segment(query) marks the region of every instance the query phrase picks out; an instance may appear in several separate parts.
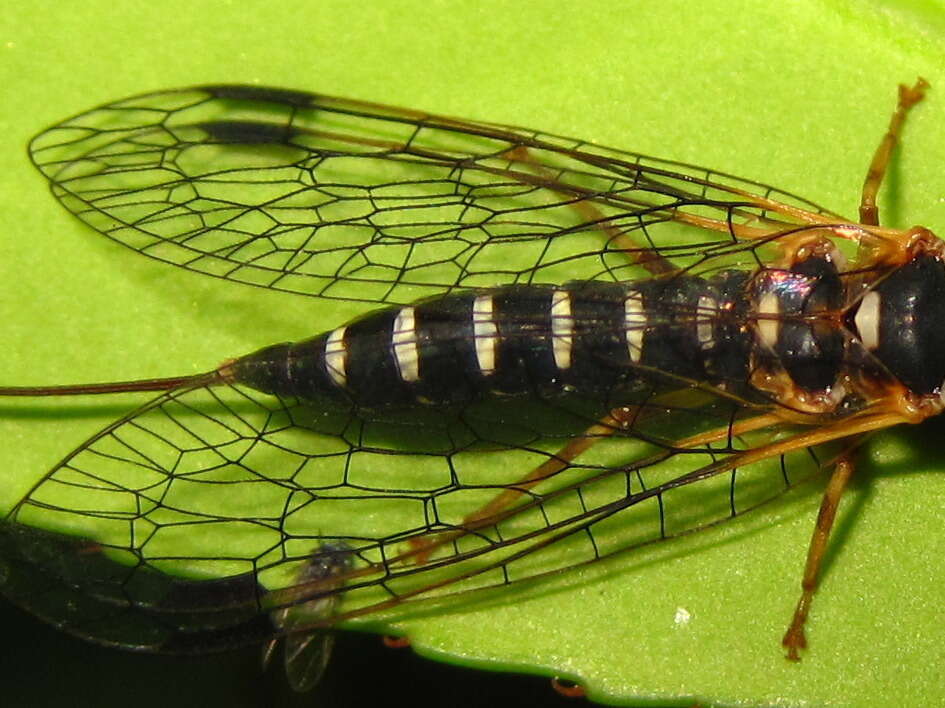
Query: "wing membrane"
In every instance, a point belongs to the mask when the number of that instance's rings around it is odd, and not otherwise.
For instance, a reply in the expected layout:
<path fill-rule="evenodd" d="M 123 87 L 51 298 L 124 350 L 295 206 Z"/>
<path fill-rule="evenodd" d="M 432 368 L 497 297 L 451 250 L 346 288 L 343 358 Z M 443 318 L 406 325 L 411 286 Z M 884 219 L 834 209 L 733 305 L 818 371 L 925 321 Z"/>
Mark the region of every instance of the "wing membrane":
<path fill-rule="evenodd" d="M 171 392 L 104 430 L 49 472 L 17 506 L 7 523 L 46 526 L 78 535 L 123 570 L 101 573 L 102 563 L 82 565 L 83 573 L 59 574 L 59 581 L 77 593 L 148 619 L 124 624 L 117 640 L 111 622 L 97 630 L 88 617 L 58 617 L 57 623 L 93 639 L 167 651 L 192 651 L 199 627 L 208 627 L 209 644 L 258 640 L 260 631 L 253 619 L 297 602 L 299 572 L 315 547 L 342 542 L 351 548 L 355 569 L 323 591 L 344 594 L 341 618 L 369 613 L 413 600 L 506 585 L 592 563 L 606 556 L 717 523 L 776 496 L 820 469 L 806 448 L 743 468 L 698 478 L 698 472 L 736 457 L 770 437 L 768 430 L 737 437 L 733 425 L 747 414 L 738 401 L 710 398 L 681 407 L 664 401 L 641 402 L 634 423 L 603 435 L 586 453 L 566 462 L 535 487 L 520 484 L 523 472 L 556 458 L 563 444 L 595 422 L 600 411 L 568 400 L 508 402 L 404 416 L 316 410 L 301 402 L 273 399 L 235 386 Z M 164 577 L 192 586 L 252 579 L 241 596 L 207 602 L 207 592 L 184 593 Z M 485 524 L 469 525 L 465 517 L 503 491 L 519 489 L 519 500 Z M 721 432 L 697 445 L 679 446 L 682 434 Z M 427 559 L 414 552 L 415 543 L 439 542 Z M 55 566 L 41 571 L 57 578 Z"/>
<path fill-rule="evenodd" d="M 774 233 L 798 223 L 793 217 L 769 213 L 767 198 L 843 222 L 841 218 L 784 192 L 708 170 L 513 127 L 457 119 L 309 93 L 242 86 L 209 86 L 144 95 L 103 106 L 47 129 L 30 143 L 31 156 L 65 207 L 99 232 L 143 254 L 192 270 L 273 289 L 333 299 L 398 305 L 462 288 L 581 279 L 625 280 L 647 274 L 632 259 L 633 250 L 673 259 L 678 267 L 696 267 L 710 255 L 728 254 L 727 267 L 752 260 L 731 230 L 733 224 L 756 224 Z M 680 223 L 695 217 L 714 219 L 722 230 L 715 233 Z"/>

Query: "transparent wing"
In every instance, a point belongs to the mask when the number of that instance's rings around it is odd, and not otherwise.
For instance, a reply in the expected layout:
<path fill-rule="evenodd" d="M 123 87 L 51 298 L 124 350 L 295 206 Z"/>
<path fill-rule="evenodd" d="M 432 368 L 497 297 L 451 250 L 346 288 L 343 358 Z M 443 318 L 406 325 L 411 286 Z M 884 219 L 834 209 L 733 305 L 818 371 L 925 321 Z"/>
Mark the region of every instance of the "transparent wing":
<path fill-rule="evenodd" d="M 318 683 L 327 667 L 334 642 L 334 637 L 330 632 L 316 630 L 302 635 L 291 635 L 286 638 L 284 650 L 286 654 L 285 667 L 288 682 L 295 692 L 305 692 L 311 690 Z"/>
<path fill-rule="evenodd" d="M 442 117 L 414 111 L 295 91 L 250 86 L 207 86 L 149 94 L 105 105 L 58 124 L 37 136 L 30 145 L 31 158 L 51 183 L 52 192 L 69 211 L 108 237 L 153 258 L 226 279 L 318 297 L 398 305 L 457 289 L 523 282 L 553 283 L 576 279 L 626 280 L 646 273 L 635 259 L 673 258 L 676 267 L 697 266 L 708 254 L 729 253 L 736 264 L 750 262 L 735 225 L 752 225 L 774 233 L 798 223 L 797 212 L 844 221 L 809 202 L 765 186 L 712 171 L 519 128 Z M 771 204 L 791 205 L 797 213 L 771 214 Z M 715 230 L 698 229 L 711 220 Z"/>
<path fill-rule="evenodd" d="M 43 477 L 6 520 L 7 528 L 41 525 L 81 537 L 77 572 L 67 572 L 47 554 L 34 554 L 22 563 L 39 566 L 50 584 L 94 601 L 95 616 L 61 610 L 53 619 L 60 627 L 99 641 L 164 651 L 197 651 L 205 629 L 209 649 L 281 632 L 273 614 L 321 595 L 343 595 L 339 614 L 313 621 L 313 626 L 406 604 L 413 600 L 506 585 L 595 562 L 602 557 L 718 523 L 777 496 L 820 470 L 818 459 L 808 448 L 789 449 L 740 467 L 738 460 L 772 439 L 775 429 L 740 401 L 688 391 L 679 398 L 643 397 L 623 424 L 601 425 L 601 410 L 584 403 L 540 400 L 490 402 L 455 410 L 432 410 L 412 416 L 313 410 L 302 402 L 274 399 L 236 386 L 170 392 L 98 434 Z M 351 549 L 352 569 L 325 582 L 299 580 L 313 548 L 340 543 Z M 4 592 L 31 609 L 37 604 L 27 586 L 7 585 Z M 576 455 L 561 450 L 583 434 L 595 443 Z M 512 498 L 478 520 L 470 517 L 504 494 Z M 544 469 L 537 484 L 524 484 L 523 478 L 534 469 Z M 3 554 L 25 552 L 14 542 Z M 134 622 L 116 622 L 116 616 L 137 618 Z M 47 619 L 57 605 L 48 602 Z"/>
<path fill-rule="evenodd" d="M 282 644 L 285 671 L 288 682 L 295 692 L 304 692 L 310 690 L 318 683 L 327 666 L 334 642 L 334 634 L 325 630 L 307 630 L 311 625 L 320 621 L 330 621 L 334 618 L 340 599 L 339 593 L 327 594 L 323 591 L 338 586 L 333 581 L 351 569 L 350 548 L 337 542 L 330 544 L 321 544 L 314 549 L 297 579 L 298 594 L 293 603 L 272 612 L 273 623 L 278 631 L 286 633 L 283 640 L 273 639 L 263 649 L 263 666 L 268 664 L 278 644 Z M 313 586 L 323 586 L 312 592 L 307 589 Z"/>

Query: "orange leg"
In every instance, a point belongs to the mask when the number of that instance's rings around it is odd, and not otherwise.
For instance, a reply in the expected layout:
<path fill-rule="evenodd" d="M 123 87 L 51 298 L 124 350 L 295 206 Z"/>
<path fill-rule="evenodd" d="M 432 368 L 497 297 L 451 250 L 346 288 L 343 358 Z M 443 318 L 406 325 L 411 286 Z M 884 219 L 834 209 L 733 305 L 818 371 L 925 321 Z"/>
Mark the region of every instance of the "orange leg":
<path fill-rule="evenodd" d="M 591 199 L 583 199 L 570 205 L 583 219 L 596 225 L 618 249 L 623 251 L 631 263 L 640 265 L 653 275 L 661 275 L 678 270 L 673 264 L 646 244 L 637 242 L 632 235 L 613 225 L 594 204 Z M 530 166 L 543 179 L 548 180 L 549 186 L 553 184 L 553 175 L 551 170 L 530 158 L 528 147 L 520 146 L 504 153 L 508 158 Z"/>
<path fill-rule="evenodd" d="M 382 638 L 383 645 L 391 649 L 402 649 L 412 646 L 409 638 L 405 636 L 385 635 Z"/>
<path fill-rule="evenodd" d="M 586 696 L 585 689 L 578 683 L 558 677 L 551 678 L 551 685 L 554 691 L 565 698 L 582 698 Z"/>
<path fill-rule="evenodd" d="M 627 233 L 617 228 L 604 219 L 600 211 L 589 201 L 576 202 L 574 207 L 582 216 L 598 223 L 601 229 L 627 256 L 632 263 L 642 266 L 653 275 L 660 275 L 673 272 L 677 269 L 672 263 L 648 246 L 639 244 Z"/>
<path fill-rule="evenodd" d="M 680 396 L 672 393 L 654 398 L 648 406 L 626 406 L 613 409 L 596 423 L 566 444 L 555 454 L 534 469 L 513 486 L 501 492 L 491 501 L 475 512 L 464 518 L 463 527 L 468 530 L 495 523 L 501 513 L 521 498 L 524 491 L 564 470 L 581 454 L 598 442 L 618 432 L 627 430 L 643 419 L 661 409 L 660 405 L 671 405 L 691 393 L 683 391 Z M 763 414 L 746 419 L 731 427 L 718 428 L 675 442 L 673 446 L 689 449 L 721 440 L 730 435 L 738 435 L 783 421 L 785 417 L 775 414 Z"/>
<path fill-rule="evenodd" d="M 898 142 L 906 116 L 911 108 L 922 100 L 930 84 L 920 77 L 913 86 L 900 85 L 898 103 L 885 133 L 873 157 L 864 182 L 859 210 L 859 223 L 868 226 L 879 226 L 879 217 L 876 198 L 887 169 L 892 153 Z M 731 225 L 717 219 L 682 213 L 674 215 L 678 221 L 717 231 L 731 231 L 741 239 L 767 238 L 779 224 L 759 227 L 743 224 Z M 824 216 L 755 195 L 744 195 L 757 205 L 805 224 L 825 223 Z M 835 231 L 835 236 L 858 239 L 856 232 Z M 899 232 L 907 237 L 909 232 Z M 895 234 L 895 230 L 888 230 Z"/>
<path fill-rule="evenodd" d="M 642 412 L 638 406 L 616 408 L 582 433 L 567 443 L 556 453 L 543 463 L 539 465 L 512 486 L 500 492 L 489 502 L 463 519 L 463 531 L 444 532 L 433 537 L 414 537 L 409 542 L 416 562 L 422 564 L 427 560 L 434 549 L 466 532 L 492 524 L 500 520 L 502 512 L 514 505 L 522 497 L 524 492 L 544 480 L 566 469 L 576 457 L 590 448 L 599 440 L 627 427 Z"/>
<path fill-rule="evenodd" d="M 424 564 L 436 549 L 468 532 L 498 523 L 517 510 L 513 510 L 515 503 L 521 499 L 525 491 L 569 467 L 575 458 L 590 448 L 599 441 L 631 426 L 643 417 L 659 409 L 629 406 L 614 409 L 582 434 L 569 442 L 545 462 L 537 466 L 519 481 L 500 492 L 489 502 L 463 519 L 462 530 L 442 532 L 433 536 L 423 535 L 408 539 L 411 550 L 399 556 L 396 560 L 408 559 L 418 564 Z M 690 449 L 771 426 L 784 421 L 784 416 L 768 413 L 749 418 L 734 425 L 721 427 L 675 442 L 674 447 Z M 665 396 L 664 401 L 672 400 L 672 396 Z"/>
<path fill-rule="evenodd" d="M 893 151 L 898 142 L 904 121 L 909 109 L 922 100 L 929 85 L 924 79 L 919 78 L 913 87 L 900 84 L 898 103 L 890 122 L 888 129 L 877 148 L 865 178 L 859 211 L 860 222 L 865 225 L 879 225 L 879 217 L 876 198 L 887 169 Z"/>
<path fill-rule="evenodd" d="M 493 518 L 521 498 L 524 491 L 566 469 L 576 457 L 590 448 L 598 441 L 624 429 L 642 413 L 640 407 L 633 406 L 618 408 L 613 410 L 579 436 L 568 442 L 553 456 L 535 468 L 512 487 L 501 492 L 491 501 L 475 512 L 465 517 L 463 523 L 466 529 L 481 527 L 483 521 Z"/>
<path fill-rule="evenodd" d="M 799 651 L 807 647 L 804 627 L 818 582 L 818 578 L 830 533 L 833 527 L 840 500 L 855 469 L 852 461 L 848 455 L 838 460 L 823 497 L 809 548 L 801 585 L 802 592 L 789 627 L 782 640 L 782 644 L 787 650 L 787 658 L 793 661 L 800 660 Z"/>

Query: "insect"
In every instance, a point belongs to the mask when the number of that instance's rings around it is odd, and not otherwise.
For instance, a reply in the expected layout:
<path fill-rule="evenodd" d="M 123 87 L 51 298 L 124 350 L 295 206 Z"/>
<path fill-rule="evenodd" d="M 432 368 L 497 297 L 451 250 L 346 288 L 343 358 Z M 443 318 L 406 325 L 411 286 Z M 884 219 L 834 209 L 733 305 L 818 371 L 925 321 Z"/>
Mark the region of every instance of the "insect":
<path fill-rule="evenodd" d="M 143 255 L 215 277 L 335 303 L 357 314 L 345 323 L 314 323 L 311 340 L 270 345 L 199 375 L 65 386 L 0 388 L 0 395 L 32 397 L 156 390 L 157 397 L 105 427 L 41 477 L 0 526 L 4 594 L 64 629 L 97 642 L 154 651 L 197 652 L 286 635 L 300 647 L 313 631 L 314 671 L 291 679 L 304 688 L 328 654 L 322 630 L 338 621 L 554 575 L 738 516 L 829 470 L 831 475 L 809 552 L 799 603 L 783 642 L 790 659 L 807 645 L 803 630 L 835 512 L 863 439 L 875 431 L 939 414 L 945 369 L 945 256 L 942 242 L 924 227 L 901 230 L 878 226 L 877 193 L 904 118 L 928 86 L 906 87 L 866 179 L 858 222 L 784 192 L 717 172 L 522 129 L 289 90 L 247 86 L 206 86 L 147 94 L 102 106 L 51 127 L 31 141 L 30 154 L 63 206 L 95 230 Z"/>
<path fill-rule="evenodd" d="M 291 632 L 293 626 L 306 627 L 315 622 L 331 618 L 337 609 L 340 599 L 340 593 L 325 594 L 324 589 L 330 586 L 332 579 L 342 576 L 351 569 L 351 549 L 344 543 L 325 543 L 315 549 L 295 580 L 300 589 L 315 583 L 319 588 L 319 594 L 311 599 L 301 598 L 299 602 L 276 611 L 273 619 L 277 629 L 285 632 L 284 660 L 287 677 L 292 688 L 298 692 L 304 692 L 314 687 L 323 674 L 329 660 L 334 636 L 327 631 L 305 632 Z M 268 664 L 276 650 L 279 641 L 273 638 L 263 649 L 263 665 Z"/>

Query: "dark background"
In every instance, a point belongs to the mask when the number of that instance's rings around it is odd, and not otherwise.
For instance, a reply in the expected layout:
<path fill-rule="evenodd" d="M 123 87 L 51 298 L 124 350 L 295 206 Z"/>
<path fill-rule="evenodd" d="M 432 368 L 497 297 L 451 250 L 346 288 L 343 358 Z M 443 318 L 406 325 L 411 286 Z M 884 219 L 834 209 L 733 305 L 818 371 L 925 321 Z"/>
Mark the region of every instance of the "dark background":
<path fill-rule="evenodd" d="M 488 672 L 462 668 L 420 658 L 409 649 L 387 649 L 379 636 L 349 632 L 339 633 L 331 662 L 322 682 L 311 693 L 295 695 L 288 688 L 278 663 L 264 674 L 260 670 L 260 650 L 255 646 L 224 654 L 196 657 L 173 657 L 137 654 L 99 647 L 56 631 L 0 598 L 0 619 L 5 646 L 0 653 L 0 693 L 4 705 L 18 708 L 68 705 L 72 708 L 110 708 L 114 706 L 185 708 L 192 706 L 239 708 L 259 706 L 332 708 L 368 705 L 382 705 L 402 700 L 413 706 L 454 706 L 458 708 L 515 705 L 543 707 L 588 705 L 584 699 L 566 699 L 553 692 L 548 678 Z"/>

